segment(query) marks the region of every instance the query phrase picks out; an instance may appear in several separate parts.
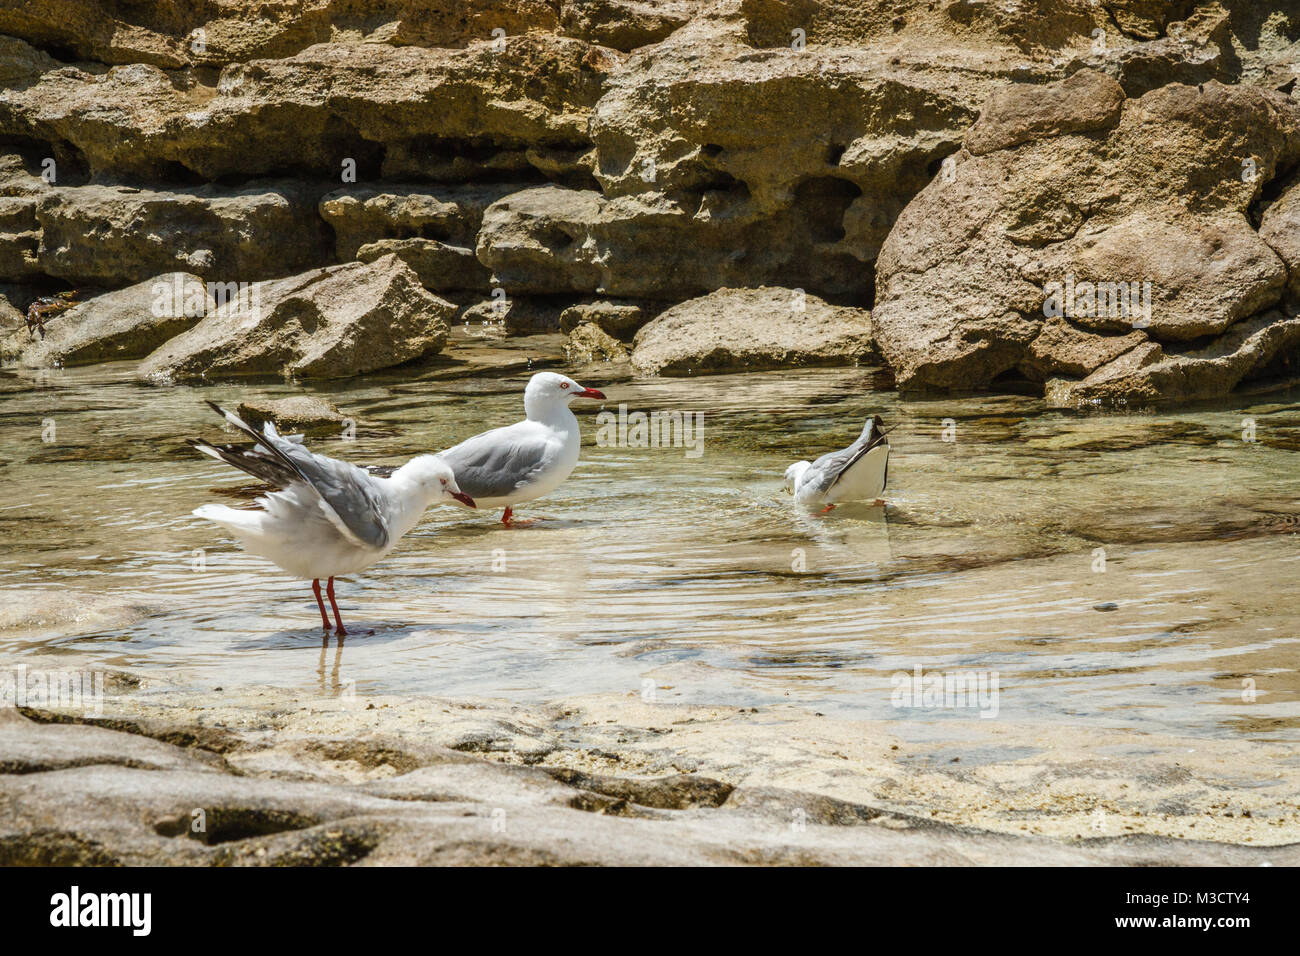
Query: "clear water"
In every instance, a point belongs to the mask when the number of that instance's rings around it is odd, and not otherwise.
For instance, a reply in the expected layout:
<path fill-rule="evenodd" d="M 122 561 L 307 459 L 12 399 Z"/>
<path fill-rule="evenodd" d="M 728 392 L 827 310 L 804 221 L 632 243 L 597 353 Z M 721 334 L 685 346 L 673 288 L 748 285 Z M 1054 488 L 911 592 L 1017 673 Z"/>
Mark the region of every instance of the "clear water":
<path fill-rule="evenodd" d="M 606 409 L 702 411 L 704 449 L 598 447 L 594 403 L 578 409 L 585 441 L 580 468 L 558 492 L 519 511 L 552 519 L 506 531 L 492 514 L 437 507 L 386 561 L 338 585 L 344 617 L 359 631 L 342 643 L 322 638 L 311 592 L 189 513 L 215 496 L 252 498 L 250 481 L 182 445 L 185 436 L 220 437 L 223 425 L 199 400 L 291 395 L 302 387 L 272 382 L 158 389 L 133 383 L 127 366 L 48 373 L 0 372 L 0 587 L 64 587 L 140 598 L 158 611 L 133 624 L 90 634 L 0 632 L 3 659 L 65 650 L 202 687 L 272 684 L 307 692 L 409 693 L 544 700 L 594 693 L 654 694 L 661 700 L 759 705 L 780 700 L 842 715 L 903 721 L 941 733 L 944 722 L 971 710 L 895 708 L 891 678 L 901 672 L 997 672 L 1000 718 L 1284 740 L 1300 737 L 1296 579 L 1300 558 L 1295 491 L 1300 394 L 1174 411 L 1105 413 L 1046 412 L 1035 399 L 992 395 L 917 402 L 880 388 L 879 370 L 862 368 L 617 382 L 585 370 L 580 379 L 607 392 Z M 312 387 L 357 420 L 356 440 L 314 439 L 315 449 L 362 463 L 394 463 L 521 417 L 521 392 L 530 370 L 554 363 L 556 338 L 516 341 L 508 353 L 465 347 L 466 360 Z M 786 464 L 850 442 L 870 411 L 895 427 L 886 510 L 844 507 L 823 518 L 798 513 L 780 487 Z M 1256 442 L 1243 441 L 1243 419 L 1254 419 Z M 41 440 L 44 420 L 55 422 L 54 441 Z"/>

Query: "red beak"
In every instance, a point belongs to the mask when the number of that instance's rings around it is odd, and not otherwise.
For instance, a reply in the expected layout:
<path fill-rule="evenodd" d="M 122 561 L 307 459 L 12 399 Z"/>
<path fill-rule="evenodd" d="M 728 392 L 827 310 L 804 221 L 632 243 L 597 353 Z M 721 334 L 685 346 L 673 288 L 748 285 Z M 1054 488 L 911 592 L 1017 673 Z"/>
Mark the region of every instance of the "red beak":
<path fill-rule="evenodd" d="M 476 503 L 472 497 L 462 492 L 453 492 L 451 496 L 460 502 L 471 508 L 476 508 Z"/>
<path fill-rule="evenodd" d="M 588 388 L 574 393 L 574 397 L 578 397 L 604 400 L 606 397 L 603 392 L 596 389 Z"/>

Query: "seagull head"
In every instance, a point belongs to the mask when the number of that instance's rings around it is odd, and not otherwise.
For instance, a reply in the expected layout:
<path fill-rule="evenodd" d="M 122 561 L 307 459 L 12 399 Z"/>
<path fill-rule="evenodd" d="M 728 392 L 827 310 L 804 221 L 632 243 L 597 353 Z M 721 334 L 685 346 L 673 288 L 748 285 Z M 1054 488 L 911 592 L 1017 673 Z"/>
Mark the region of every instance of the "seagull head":
<path fill-rule="evenodd" d="M 574 398 L 605 399 L 604 393 L 596 389 L 585 388 L 569 377 L 554 372 L 539 372 L 531 378 L 525 390 L 525 408 L 531 418 L 535 409 L 538 413 L 550 408 L 566 405 Z"/>
<path fill-rule="evenodd" d="M 453 470 L 446 462 L 434 455 L 421 455 L 407 463 L 394 473 L 393 479 L 405 479 L 409 481 L 422 492 L 429 502 L 440 501 L 445 502 L 454 501 L 468 507 L 475 508 L 476 504 L 472 497 L 461 491 L 456 481 Z"/>
<path fill-rule="evenodd" d="M 811 467 L 811 463 L 807 459 L 790 464 L 785 472 L 783 486 L 783 490 L 787 493 L 793 493 L 800 478 L 807 468 Z"/>

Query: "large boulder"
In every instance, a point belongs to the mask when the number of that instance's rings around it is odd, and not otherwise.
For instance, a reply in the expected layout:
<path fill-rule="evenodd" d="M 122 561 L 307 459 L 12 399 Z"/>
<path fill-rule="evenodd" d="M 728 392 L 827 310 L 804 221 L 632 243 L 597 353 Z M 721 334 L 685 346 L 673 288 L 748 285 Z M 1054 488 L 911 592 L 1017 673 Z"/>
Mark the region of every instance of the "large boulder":
<path fill-rule="evenodd" d="M 356 262 L 325 268 L 285 279 L 254 283 L 247 291 L 147 357 L 138 370 L 139 378 L 155 384 L 238 375 L 275 375 L 320 378 L 343 378 L 404 363 L 439 350 L 446 340 L 455 306 L 425 291 L 410 268 L 391 255 L 369 264 Z"/>
<path fill-rule="evenodd" d="M 878 297 L 873 313 L 877 343 L 904 388 L 974 388 L 1009 374 L 1052 383 L 1048 396 L 1068 403 L 1091 390 L 1066 387 L 1118 362 L 1131 373 L 1106 380 L 1133 383 L 1132 398 L 1146 400 L 1166 389 L 1170 398 L 1207 397 L 1230 387 L 1290 341 L 1286 331 L 1234 334 L 1236 325 L 1279 304 L 1288 277 L 1284 260 L 1251 225 L 1252 207 L 1267 185 L 1300 157 L 1300 106 L 1283 95 L 1255 87 L 1169 85 L 1114 107 L 1118 88 L 1103 76 L 1074 77 L 1044 90 L 1004 92 L 992 98 L 956 157 L 904 211 L 878 258 Z M 1175 354 L 1184 379 L 1163 378 L 1154 365 Z M 1219 373 L 1193 374 L 1194 364 L 1211 362 Z M 1105 397 L 1119 398 L 1124 388 L 1112 384 Z M 1059 114 L 1052 120 L 1042 104 L 1055 104 Z"/>
<path fill-rule="evenodd" d="M 32 367 L 70 366 L 100 362 L 143 358 L 170 339 L 198 323 L 216 304 L 206 285 L 198 276 L 184 273 L 161 275 L 124 289 L 97 296 L 74 307 L 48 321 L 45 336 L 32 341 L 22 354 L 22 364 Z"/>
<path fill-rule="evenodd" d="M 670 308 L 642 328 L 635 338 L 631 364 L 641 374 L 686 375 L 809 366 L 848 365 L 873 356 L 871 316 L 866 310 L 832 305 L 801 290 L 762 287 L 754 289 L 724 289 Z"/>

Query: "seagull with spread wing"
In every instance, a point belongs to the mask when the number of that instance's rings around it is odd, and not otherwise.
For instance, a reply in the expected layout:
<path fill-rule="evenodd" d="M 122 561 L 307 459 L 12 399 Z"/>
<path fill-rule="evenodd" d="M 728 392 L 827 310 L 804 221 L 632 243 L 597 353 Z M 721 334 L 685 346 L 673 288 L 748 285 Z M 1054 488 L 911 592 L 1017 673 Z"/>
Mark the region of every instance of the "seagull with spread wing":
<path fill-rule="evenodd" d="M 859 438 L 846 448 L 825 454 L 811 463 L 805 460 L 791 464 L 785 472 L 784 489 L 793 494 L 797 505 L 811 509 L 821 507 L 821 513 L 829 512 L 839 503 L 851 501 L 870 501 L 877 505 L 885 504 L 879 498 L 886 485 L 890 447 L 881 417 L 876 415 L 869 417 Z"/>
<path fill-rule="evenodd" d="M 258 497 L 258 509 L 235 509 L 221 504 L 206 504 L 192 511 L 197 516 L 214 522 L 234 534 L 248 552 L 265 557 L 293 576 L 311 581 L 326 632 L 331 628 L 322 599 L 320 579 L 328 579 L 327 592 L 338 634 L 346 634 L 335 598 L 333 577 L 362 571 L 386 556 L 417 523 L 429 504 L 446 498 L 474 508 L 475 500 L 459 488 L 453 468 L 436 456 L 421 455 L 393 471 L 389 477 L 375 477 L 348 463 L 313 453 L 298 442 L 279 435 L 269 421 L 260 434 L 233 413 L 209 401 L 212 408 L 256 443 L 252 446 L 219 445 L 191 438 L 188 443 L 203 453 L 242 470 L 281 489 Z"/>

